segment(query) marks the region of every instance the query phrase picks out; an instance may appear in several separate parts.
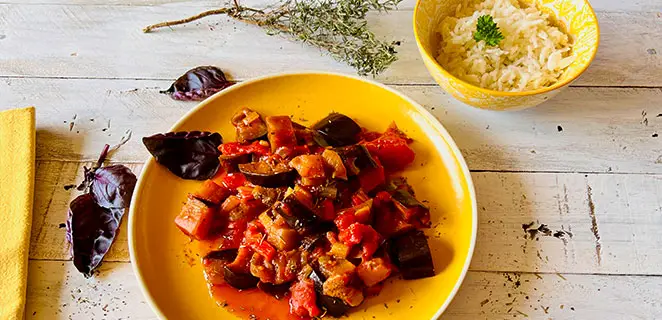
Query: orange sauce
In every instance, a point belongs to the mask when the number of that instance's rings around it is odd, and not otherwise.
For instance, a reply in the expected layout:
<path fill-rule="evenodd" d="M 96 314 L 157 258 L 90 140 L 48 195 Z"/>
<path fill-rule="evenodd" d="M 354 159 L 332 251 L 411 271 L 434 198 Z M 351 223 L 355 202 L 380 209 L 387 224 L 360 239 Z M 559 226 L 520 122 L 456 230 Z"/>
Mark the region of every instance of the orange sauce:
<path fill-rule="evenodd" d="M 238 290 L 226 284 L 209 286 L 210 294 L 217 304 L 234 314 L 243 319 L 278 320 L 303 319 L 289 313 L 289 296 L 284 297 L 279 300 L 272 296 L 256 288 L 247 290 Z M 221 237 L 213 240 L 198 241 L 198 248 L 201 258 L 205 256 L 211 251 L 218 249 L 223 240 Z"/>
<path fill-rule="evenodd" d="M 270 295 L 265 293 L 258 289 L 252 289 L 240 291 L 226 284 L 222 285 L 210 286 L 210 293 L 219 306 L 223 306 L 227 310 L 244 319 L 277 320 L 300 319 L 300 318 L 289 314 L 289 305 L 288 303 L 289 297 L 284 297 L 279 300 Z"/>

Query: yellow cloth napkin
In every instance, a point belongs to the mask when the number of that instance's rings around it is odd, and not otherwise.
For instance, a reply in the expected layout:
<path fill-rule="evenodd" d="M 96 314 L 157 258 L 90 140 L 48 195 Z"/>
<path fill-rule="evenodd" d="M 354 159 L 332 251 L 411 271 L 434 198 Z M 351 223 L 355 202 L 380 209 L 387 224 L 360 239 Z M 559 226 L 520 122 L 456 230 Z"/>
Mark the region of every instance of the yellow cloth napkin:
<path fill-rule="evenodd" d="M 35 160 L 35 111 L 33 107 L 11 110 L 0 112 L 0 320 L 23 320 L 26 297 L 26 288 L 32 213 Z"/>

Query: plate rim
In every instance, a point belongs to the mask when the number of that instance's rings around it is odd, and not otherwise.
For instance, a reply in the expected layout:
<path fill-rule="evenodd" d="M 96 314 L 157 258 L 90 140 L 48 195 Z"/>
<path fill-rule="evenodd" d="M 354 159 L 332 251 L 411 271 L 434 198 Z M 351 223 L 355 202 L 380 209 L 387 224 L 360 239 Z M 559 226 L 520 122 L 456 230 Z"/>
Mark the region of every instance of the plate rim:
<path fill-rule="evenodd" d="M 270 74 L 249 79 L 235 84 L 218 92 L 199 103 L 188 111 L 169 128 L 169 132 L 173 130 L 187 120 L 194 114 L 220 96 L 258 82 L 276 78 L 292 76 L 323 75 L 352 79 L 373 85 L 397 95 L 411 105 L 419 112 L 429 119 L 432 119 L 431 124 L 443 137 L 454 155 L 460 169 L 465 177 L 472 207 L 472 227 L 469 248 L 461 273 L 448 297 L 435 314 L 432 319 L 438 319 L 447 308 L 456 295 L 468 272 L 475 248 L 477 232 L 477 204 L 475 190 L 472 177 L 465 160 L 454 140 L 438 119 L 425 108 L 411 98 L 400 92 L 377 81 L 356 76 L 335 72 L 307 70 L 284 72 Z M 128 228 L 128 242 L 130 261 L 131 266 L 142 293 L 151 309 L 159 319 L 168 319 L 156 304 L 146 285 L 142 274 L 137 265 L 135 249 L 136 244 L 134 235 L 136 210 L 135 206 L 139 197 L 133 196 L 129 207 Z M 149 156 L 145 162 L 137 181 L 134 191 L 136 195 L 144 188 L 144 174 L 156 163 L 153 157 Z"/>

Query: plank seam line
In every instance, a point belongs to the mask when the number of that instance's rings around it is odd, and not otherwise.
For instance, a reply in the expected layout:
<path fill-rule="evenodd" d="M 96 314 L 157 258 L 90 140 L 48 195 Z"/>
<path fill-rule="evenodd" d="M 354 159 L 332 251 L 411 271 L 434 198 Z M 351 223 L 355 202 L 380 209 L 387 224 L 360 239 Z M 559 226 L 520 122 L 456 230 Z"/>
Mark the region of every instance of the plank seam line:
<path fill-rule="evenodd" d="M 53 258 L 29 258 L 29 261 L 51 262 L 71 262 L 72 260 L 73 259 Z M 106 263 L 131 263 L 131 261 L 129 260 L 108 260 L 104 259 L 101 264 Z"/>
<path fill-rule="evenodd" d="M 615 172 L 593 171 L 571 171 L 549 170 L 499 170 L 477 169 L 470 169 L 470 173 L 508 173 L 517 174 L 521 173 L 530 174 L 575 174 L 598 175 L 637 175 L 660 176 L 662 175 L 662 173 L 656 172 Z M 97 162 L 97 159 L 69 159 L 47 158 L 37 158 L 36 161 L 47 162 L 56 162 L 79 163 Z M 145 164 L 145 161 L 137 160 L 110 160 L 105 163 L 122 164 Z"/>
<path fill-rule="evenodd" d="M 0 2 L 0 5 L 12 5 L 35 6 L 70 6 L 93 7 L 129 7 L 152 8 L 158 7 L 165 8 L 218 8 L 219 6 L 210 2 L 208 3 L 199 4 L 194 1 L 190 1 L 186 2 L 182 2 L 143 4 L 108 3 L 59 3 L 37 2 L 30 3 L 12 2 Z M 398 7 L 397 10 L 406 12 L 411 11 L 412 13 L 415 7 L 409 6 Z M 266 9 L 266 6 L 251 6 L 256 9 Z M 380 13 L 378 10 L 369 10 L 370 13 Z M 616 11 L 612 13 L 618 13 L 622 11 Z M 607 11 L 599 11 L 601 12 L 610 13 Z M 639 10 L 634 12 L 640 12 Z"/>
<path fill-rule="evenodd" d="M 584 272 L 556 272 L 542 271 L 538 272 L 524 271 L 500 270 L 501 271 L 489 270 L 472 269 L 470 267 L 469 271 L 473 272 L 484 273 L 513 273 L 531 275 L 563 275 L 596 276 L 619 276 L 624 277 L 628 276 L 633 277 L 662 277 L 662 274 L 656 274 L 634 273 L 616 273 Z"/>
<path fill-rule="evenodd" d="M 513 273 L 529 275 L 558 275 L 556 274 L 564 275 L 568 275 L 575 276 L 573 275 L 586 276 L 599 276 L 642 277 L 662 277 L 662 274 L 652 274 L 630 273 L 609 273 L 587 272 L 551 272 L 543 271 L 539 272 L 523 271 L 501 270 L 489 270 L 471 269 L 470 267 L 469 272 L 498 274 L 509 273 Z M 71 259 L 44 259 L 30 258 L 29 261 L 50 262 L 71 262 Z M 117 263 L 132 263 L 127 260 L 105 260 L 102 262 Z"/>
<path fill-rule="evenodd" d="M 83 159 L 75 160 L 69 159 L 47 158 L 37 158 L 36 161 L 39 162 L 39 161 L 44 162 L 55 162 L 78 163 L 82 163 L 95 162 L 96 164 L 97 159 Z M 143 164 L 147 163 L 145 161 L 137 160 L 108 160 L 103 163 L 124 164 Z"/>
<path fill-rule="evenodd" d="M 174 78 L 140 77 L 106 77 L 84 76 L 34 76 L 12 75 L 0 75 L 0 79 L 36 79 L 59 80 L 99 80 L 122 81 L 174 81 Z M 585 88 L 608 89 L 658 89 L 662 88 L 662 85 L 650 85 L 652 86 L 641 85 L 569 85 L 573 88 Z M 385 85 L 407 87 L 438 87 L 438 84 L 434 83 L 407 83 L 395 82 L 381 81 L 377 80 Z M 240 82 L 248 80 L 246 79 L 229 79 L 233 81 Z"/>
<path fill-rule="evenodd" d="M 509 169 L 500 170 L 474 169 L 470 169 L 470 172 L 475 173 L 511 173 L 515 174 L 520 173 L 536 173 L 559 174 L 575 174 L 598 175 L 648 175 L 655 176 L 662 175 L 662 173 L 654 172 L 619 172 L 611 171 L 613 172 L 595 171 L 575 171 L 545 170 L 507 170 Z"/>

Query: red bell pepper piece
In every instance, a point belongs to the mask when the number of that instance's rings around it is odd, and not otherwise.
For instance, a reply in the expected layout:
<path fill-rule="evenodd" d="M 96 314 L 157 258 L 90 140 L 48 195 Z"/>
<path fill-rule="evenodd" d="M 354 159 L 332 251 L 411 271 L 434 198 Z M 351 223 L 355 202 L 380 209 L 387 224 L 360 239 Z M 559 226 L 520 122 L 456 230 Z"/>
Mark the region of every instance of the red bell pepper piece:
<path fill-rule="evenodd" d="M 393 124 L 392 124 L 386 132 L 378 138 L 364 143 L 364 144 L 371 154 L 379 158 L 385 168 L 389 171 L 400 171 L 415 160 L 415 152 L 407 145 L 413 141 L 409 138 Z"/>
<path fill-rule="evenodd" d="M 385 182 L 385 178 L 384 167 L 379 165 L 375 168 L 367 168 L 362 170 L 359 174 L 359 180 L 361 187 L 365 192 L 369 192 L 378 186 Z"/>
<path fill-rule="evenodd" d="M 254 154 L 260 156 L 266 156 L 271 154 L 269 147 L 269 144 L 262 141 L 255 141 L 249 144 L 244 144 L 237 142 L 232 142 L 221 144 L 218 148 L 220 152 L 224 155 L 231 156 L 247 154 Z"/>
<path fill-rule="evenodd" d="M 246 183 L 246 179 L 244 175 L 242 173 L 236 172 L 234 173 L 229 173 L 225 175 L 222 181 L 223 186 L 224 186 L 230 190 L 235 190 Z"/>

